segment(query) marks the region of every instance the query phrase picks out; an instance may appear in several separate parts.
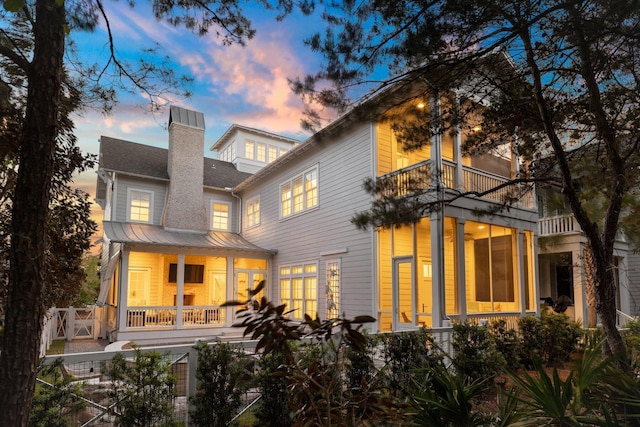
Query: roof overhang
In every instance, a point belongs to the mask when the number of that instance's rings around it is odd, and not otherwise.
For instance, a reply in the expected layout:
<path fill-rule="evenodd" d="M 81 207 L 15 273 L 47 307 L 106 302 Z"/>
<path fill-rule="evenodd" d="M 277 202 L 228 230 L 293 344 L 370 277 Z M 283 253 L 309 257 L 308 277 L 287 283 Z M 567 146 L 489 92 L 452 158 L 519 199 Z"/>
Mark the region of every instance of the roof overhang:
<path fill-rule="evenodd" d="M 269 257 L 275 255 L 278 251 L 261 248 L 251 243 L 238 234 L 226 232 L 212 231 L 201 233 L 196 232 L 167 230 L 161 226 L 133 223 L 113 222 L 105 221 L 103 224 L 104 234 L 111 242 L 124 244 L 133 247 L 148 247 L 160 249 L 165 249 L 170 247 L 211 252 L 234 252 Z"/>

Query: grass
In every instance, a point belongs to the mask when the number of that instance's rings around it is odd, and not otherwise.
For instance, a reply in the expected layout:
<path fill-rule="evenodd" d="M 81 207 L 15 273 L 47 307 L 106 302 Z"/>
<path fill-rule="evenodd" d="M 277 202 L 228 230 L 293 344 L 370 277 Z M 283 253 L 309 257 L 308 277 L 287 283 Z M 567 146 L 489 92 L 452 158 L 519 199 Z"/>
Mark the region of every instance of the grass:
<path fill-rule="evenodd" d="M 54 340 L 51 345 L 47 351 L 47 355 L 51 355 L 64 354 L 64 350 L 65 342 L 64 340 Z"/>

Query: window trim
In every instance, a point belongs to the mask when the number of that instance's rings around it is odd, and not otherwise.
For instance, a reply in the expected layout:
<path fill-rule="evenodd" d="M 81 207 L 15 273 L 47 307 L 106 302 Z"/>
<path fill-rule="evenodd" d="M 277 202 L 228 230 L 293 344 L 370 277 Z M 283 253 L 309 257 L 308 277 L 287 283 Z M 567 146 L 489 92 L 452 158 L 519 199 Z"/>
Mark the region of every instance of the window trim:
<path fill-rule="evenodd" d="M 230 232 L 231 227 L 232 208 L 231 203 L 217 200 L 213 199 L 215 200 L 211 200 L 210 209 L 210 230 Z M 228 207 L 227 214 L 227 229 L 219 228 L 214 226 L 215 210 L 215 205 L 224 205 Z"/>
<path fill-rule="evenodd" d="M 245 142 L 244 150 L 245 158 L 251 160 L 255 160 L 256 156 L 256 143 L 255 141 L 250 139 L 246 139 Z M 248 148 L 250 144 L 253 148 L 252 149 L 252 155 L 250 158 L 249 156 L 247 148 Z"/>
<path fill-rule="evenodd" d="M 341 281 L 342 272 L 341 259 L 339 258 L 327 260 L 325 263 L 326 289 L 325 293 L 326 299 L 326 318 L 339 317 L 341 308 Z M 337 278 L 333 282 L 330 273 L 330 267 L 333 263 L 336 267 L 337 273 Z M 329 306 L 331 301 L 334 305 L 333 307 Z"/>
<path fill-rule="evenodd" d="M 247 229 L 252 228 L 259 226 L 261 222 L 260 207 L 260 196 L 255 197 L 247 200 L 245 207 Z M 253 225 L 251 223 L 249 211 L 249 207 L 257 202 L 258 210 L 256 216 L 255 207 L 252 215 L 254 219 Z M 257 215 L 257 220 L 255 219 Z"/>
<path fill-rule="evenodd" d="M 146 224 L 152 224 L 153 222 L 154 214 L 153 210 L 154 204 L 154 192 L 149 190 L 143 190 L 143 189 L 129 187 L 127 190 L 126 220 L 129 222 L 139 223 Z M 149 202 L 149 218 L 147 221 L 139 220 L 135 220 L 131 218 L 132 198 L 134 192 L 150 195 Z"/>
<path fill-rule="evenodd" d="M 279 184 L 279 212 L 280 220 L 284 220 L 318 209 L 320 205 L 319 192 L 319 165 L 317 162 L 316 164 L 291 177 L 287 180 Z M 312 206 L 307 206 L 307 196 L 308 192 L 306 176 L 311 172 L 315 172 L 316 177 L 315 194 L 315 199 L 316 203 Z M 295 201 L 296 193 L 294 195 L 295 181 L 302 179 L 301 193 L 302 199 L 302 208 L 295 212 Z M 285 216 L 283 207 L 285 200 L 283 200 L 283 189 L 285 186 L 289 186 L 290 197 L 286 200 L 288 205 L 288 212 Z"/>
<path fill-rule="evenodd" d="M 303 321 L 306 313 L 315 318 L 318 311 L 319 293 L 319 264 L 318 260 L 307 261 L 291 263 L 278 265 L 278 289 L 281 304 L 286 304 L 286 312 L 290 312 L 289 315 L 292 320 L 297 321 Z M 300 299 L 301 303 L 301 312 L 297 314 L 293 305 L 294 298 L 293 291 L 293 279 L 302 279 L 302 295 Z M 315 295 L 310 299 L 306 294 L 307 292 L 306 279 L 315 278 Z M 289 280 L 289 297 L 286 299 L 283 298 L 282 285 L 283 280 Z M 306 307 L 308 302 L 314 302 L 315 308 L 314 313 L 307 313 Z M 306 273 L 305 268 L 312 265 L 316 268 L 314 273 Z M 302 272 L 296 275 L 291 271 L 296 267 L 301 267 Z M 289 269 L 289 273 L 284 275 L 282 273 L 282 269 Z"/>

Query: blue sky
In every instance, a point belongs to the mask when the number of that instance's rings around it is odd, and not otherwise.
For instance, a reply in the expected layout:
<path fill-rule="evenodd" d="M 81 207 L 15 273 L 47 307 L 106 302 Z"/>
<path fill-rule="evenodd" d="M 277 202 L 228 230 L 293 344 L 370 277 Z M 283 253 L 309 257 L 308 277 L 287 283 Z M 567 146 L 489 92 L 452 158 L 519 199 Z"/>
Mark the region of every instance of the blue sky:
<path fill-rule="evenodd" d="M 130 9 L 125 2 L 105 2 L 105 6 L 113 33 L 118 54 L 125 59 L 134 58 L 141 50 L 159 43 L 165 55 L 169 56 L 176 72 L 194 78 L 193 95 L 190 99 L 171 99 L 169 103 L 204 113 L 206 126 L 205 139 L 205 156 L 214 157 L 209 149 L 231 124 L 236 123 L 304 140 L 308 135 L 299 128 L 303 109 L 302 101 L 289 90 L 287 78 L 301 76 L 318 68 L 319 60 L 303 43 L 303 39 L 322 26 L 318 16 L 306 17 L 296 14 L 277 23 L 275 13 L 254 7 L 245 9 L 257 30 L 257 35 L 244 46 L 223 46 L 213 30 L 211 35 L 200 37 L 183 28 L 178 28 L 156 21 L 146 3 Z M 80 148 L 85 152 L 98 154 L 100 136 L 103 135 L 166 148 L 168 110 L 152 114 L 142 108 L 146 101 L 142 93 L 132 95 L 124 93 L 120 98 L 120 102 L 109 115 L 105 116 L 100 111 L 86 110 L 75 119 Z M 81 57 L 88 61 L 103 61 L 108 49 L 106 33 L 103 26 L 92 33 L 71 33 Z M 75 181 L 76 185 L 93 195 L 96 177 L 95 170 L 78 175 Z"/>

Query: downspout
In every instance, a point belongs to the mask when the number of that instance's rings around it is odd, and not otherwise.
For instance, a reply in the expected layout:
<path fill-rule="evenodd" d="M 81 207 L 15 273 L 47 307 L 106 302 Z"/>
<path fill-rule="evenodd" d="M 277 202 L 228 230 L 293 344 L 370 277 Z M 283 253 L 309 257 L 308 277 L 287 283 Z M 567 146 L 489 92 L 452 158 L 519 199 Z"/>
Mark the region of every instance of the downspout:
<path fill-rule="evenodd" d="M 233 188 L 231 187 L 225 187 L 224 190 L 228 192 L 231 195 L 238 200 L 239 205 L 238 206 L 238 234 L 242 234 L 242 201 L 241 197 L 240 197 L 233 192 Z"/>

